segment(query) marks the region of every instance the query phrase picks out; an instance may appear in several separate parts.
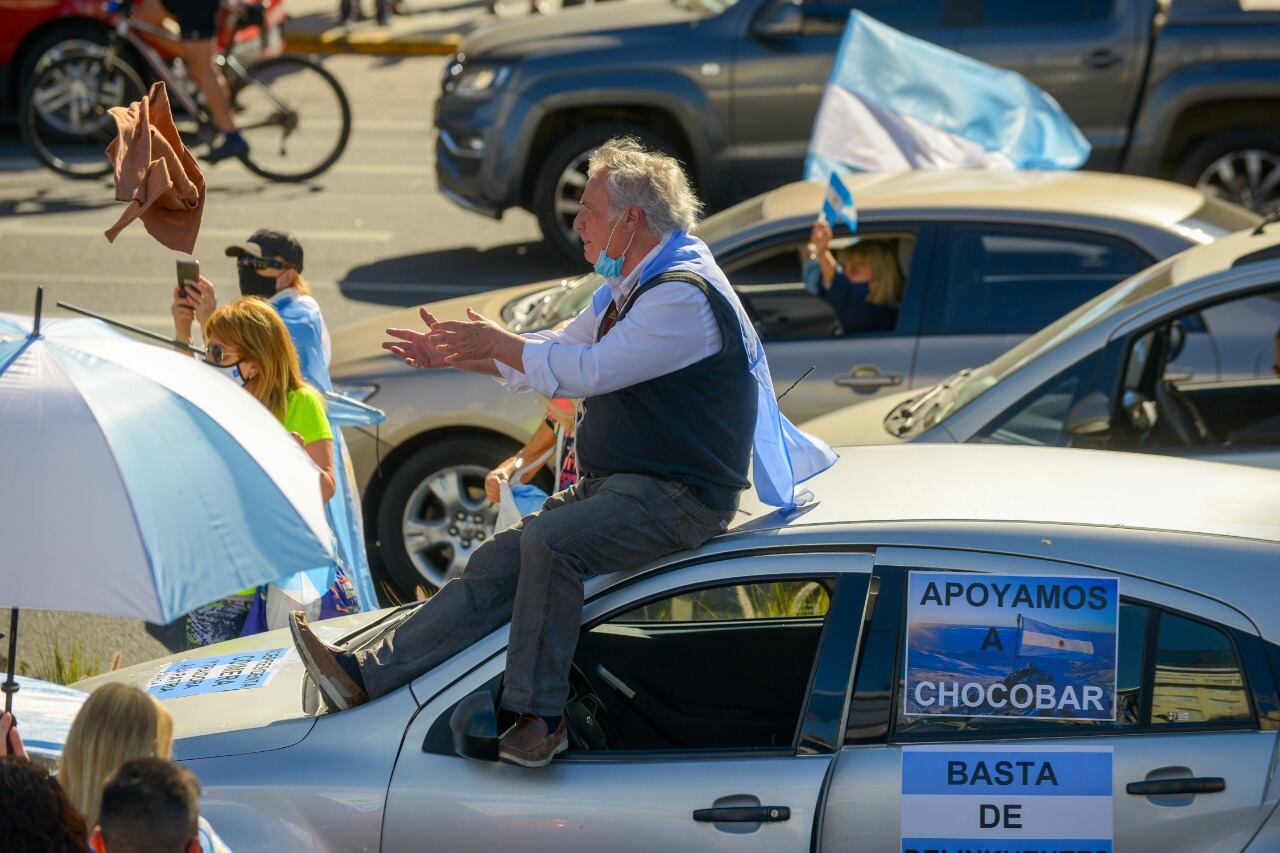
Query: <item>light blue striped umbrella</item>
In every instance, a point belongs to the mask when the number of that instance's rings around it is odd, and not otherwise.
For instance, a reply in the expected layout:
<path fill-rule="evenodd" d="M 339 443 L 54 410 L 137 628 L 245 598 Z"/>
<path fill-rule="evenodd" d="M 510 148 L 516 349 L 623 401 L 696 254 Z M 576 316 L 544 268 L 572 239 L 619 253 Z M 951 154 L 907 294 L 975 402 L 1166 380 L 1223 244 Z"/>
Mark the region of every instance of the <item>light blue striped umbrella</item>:
<path fill-rule="evenodd" d="M 0 602 L 8 606 L 118 615 L 164 624 L 214 599 L 333 561 L 332 539 L 321 498 L 318 469 L 273 416 L 244 389 L 192 357 L 128 339 L 95 319 L 54 319 L 34 324 L 30 318 L 0 314 L 0 551 L 4 565 Z"/>

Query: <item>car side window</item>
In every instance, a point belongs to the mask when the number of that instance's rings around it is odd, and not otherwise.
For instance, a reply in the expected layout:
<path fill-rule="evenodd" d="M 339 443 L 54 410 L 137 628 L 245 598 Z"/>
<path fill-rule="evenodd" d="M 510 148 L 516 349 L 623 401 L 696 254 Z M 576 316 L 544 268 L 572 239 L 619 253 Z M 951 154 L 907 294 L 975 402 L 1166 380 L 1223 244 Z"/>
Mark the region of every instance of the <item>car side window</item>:
<path fill-rule="evenodd" d="M 724 260 L 722 266 L 762 339 L 770 341 L 901 333 L 907 312 L 902 311 L 908 290 L 914 286 L 910 273 L 918 242 L 916 232 L 894 230 L 851 237 L 840 233 L 831 241 L 830 249 L 842 271 L 850 268 L 859 276 L 871 275 L 885 286 L 874 288 L 843 276 L 824 284 L 818 263 L 808 257 L 808 233 Z"/>
<path fill-rule="evenodd" d="M 944 9 L 950 0 L 912 0 L 906 3 L 899 0 L 803 0 L 802 11 L 806 18 L 838 19 L 843 23 L 848 17 L 850 11 L 856 9 L 893 28 L 905 31 L 936 28 L 942 25 Z"/>
<path fill-rule="evenodd" d="M 943 266 L 939 289 L 930 293 L 924 331 L 934 334 L 1030 334 L 1152 263 L 1151 256 L 1121 238 L 1078 230 L 1007 225 L 955 225 L 941 243 L 939 253 Z"/>
<path fill-rule="evenodd" d="M 897 701 L 895 733 L 910 738 L 940 733 L 983 734 L 1004 737 L 1042 737 L 1050 734 L 1128 731 L 1154 732 L 1172 725 L 1183 727 L 1253 724 L 1253 717 L 1241 664 L 1230 639 L 1224 630 L 1150 605 L 1122 599 L 1118 615 L 1116 721 L 1110 722 L 1036 717 L 1037 711 L 1028 711 L 1026 716 L 991 717 L 904 716 L 900 695 Z"/>
<path fill-rule="evenodd" d="M 1100 20 L 1110 16 L 1113 6 L 1113 0 L 1041 0 L 1031 3 L 1020 0 L 982 0 L 982 23 L 987 26 L 1052 25 L 1069 24 Z"/>
<path fill-rule="evenodd" d="M 1176 724 L 1246 721 L 1252 718 L 1241 667 L 1230 640 L 1224 632 L 1206 624 L 1164 612 L 1160 617 L 1156 648 L 1151 721 L 1153 726 Z"/>
<path fill-rule="evenodd" d="M 832 581 L 821 578 L 790 578 L 778 581 L 758 581 L 727 584 L 683 592 L 646 603 L 582 631 L 574 659 L 574 688 L 565 713 L 579 736 L 593 751 L 755 749 L 790 748 L 796 736 L 830 599 Z"/>

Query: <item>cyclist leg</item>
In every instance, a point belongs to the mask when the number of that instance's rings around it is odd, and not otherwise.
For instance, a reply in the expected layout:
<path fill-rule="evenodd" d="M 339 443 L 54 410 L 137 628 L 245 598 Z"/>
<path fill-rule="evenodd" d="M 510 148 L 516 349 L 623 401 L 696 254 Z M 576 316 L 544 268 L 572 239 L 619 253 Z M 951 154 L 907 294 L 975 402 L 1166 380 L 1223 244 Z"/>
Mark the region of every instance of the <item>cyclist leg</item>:
<path fill-rule="evenodd" d="M 181 39 L 178 50 L 189 72 L 203 94 L 212 122 L 224 135 L 224 141 L 203 158 L 208 162 L 215 162 L 232 157 L 242 157 L 248 153 L 248 145 L 239 134 L 232 115 L 229 92 L 221 71 L 217 65 L 216 20 L 220 0 L 165 0 L 166 6 L 178 21 Z"/>

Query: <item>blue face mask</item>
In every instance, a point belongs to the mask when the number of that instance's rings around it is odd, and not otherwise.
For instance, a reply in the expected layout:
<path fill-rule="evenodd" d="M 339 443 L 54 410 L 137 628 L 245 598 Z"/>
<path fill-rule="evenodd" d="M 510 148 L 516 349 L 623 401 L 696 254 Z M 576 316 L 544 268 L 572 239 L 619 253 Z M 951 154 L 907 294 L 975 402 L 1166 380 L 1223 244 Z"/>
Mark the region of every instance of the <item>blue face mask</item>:
<path fill-rule="evenodd" d="M 594 265 L 595 272 L 604 278 L 609 279 L 615 278 L 620 275 L 627 251 L 634 239 L 635 231 L 632 235 L 620 256 L 616 258 L 608 257 L 607 249 L 612 239 L 613 234 L 621 220 L 620 216 L 615 222 L 604 248 L 602 248 Z"/>

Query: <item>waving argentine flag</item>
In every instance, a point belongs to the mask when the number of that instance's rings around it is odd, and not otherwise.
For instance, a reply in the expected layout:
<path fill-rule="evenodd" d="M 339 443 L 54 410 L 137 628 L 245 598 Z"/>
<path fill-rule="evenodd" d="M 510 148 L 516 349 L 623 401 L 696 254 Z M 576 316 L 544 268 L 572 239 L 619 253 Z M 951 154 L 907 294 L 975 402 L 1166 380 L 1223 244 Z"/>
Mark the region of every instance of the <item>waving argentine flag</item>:
<path fill-rule="evenodd" d="M 848 21 L 813 130 L 805 170 L 806 180 L 825 181 L 836 163 L 865 172 L 955 168 L 1070 169 L 1081 167 L 1090 153 L 1090 144 L 1053 98 L 1015 72 L 999 69 L 899 32 L 855 10 Z"/>

